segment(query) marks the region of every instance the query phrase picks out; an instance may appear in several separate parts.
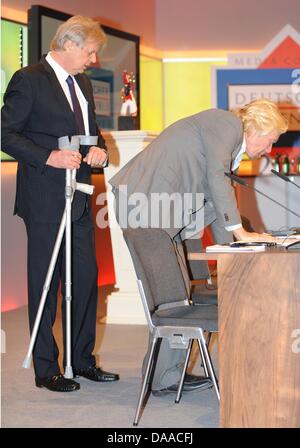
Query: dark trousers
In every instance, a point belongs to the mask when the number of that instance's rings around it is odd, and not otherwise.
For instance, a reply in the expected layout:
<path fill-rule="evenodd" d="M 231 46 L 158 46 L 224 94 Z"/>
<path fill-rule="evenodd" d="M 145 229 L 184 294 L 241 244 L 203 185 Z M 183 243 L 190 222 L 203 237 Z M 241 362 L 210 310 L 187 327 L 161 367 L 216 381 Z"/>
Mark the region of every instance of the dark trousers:
<path fill-rule="evenodd" d="M 92 354 L 95 342 L 97 303 L 97 279 L 98 273 L 95 254 L 94 229 L 90 213 L 87 209 L 83 216 L 78 220 L 72 223 L 72 300 L 71 304 L 72 314 L 71 322 L 72 342 L 72 367 L 77 368 L 86 368 L 95 363 L 95 358 Z M 60 285 L 63 297 L 62 304 L 62 312 L 64 343 L 65 348 L 65 302 L 64 298 L 65 286 L 65 243 L 63 239 L 44 309 L 33 353 L 33 360 L 35 375 L 41 378 L 49 377 L 60 373 L 58 362 L 58 348 L 54 338 L 52 329 L 56 316 L 58 289 Z M 30 333 L 32 331 L 41 297 L 46 276 L 59 227 L 59 223 L 39 223 L 26 221 L 26 225 L 28 240 L 28 298 Z"/>

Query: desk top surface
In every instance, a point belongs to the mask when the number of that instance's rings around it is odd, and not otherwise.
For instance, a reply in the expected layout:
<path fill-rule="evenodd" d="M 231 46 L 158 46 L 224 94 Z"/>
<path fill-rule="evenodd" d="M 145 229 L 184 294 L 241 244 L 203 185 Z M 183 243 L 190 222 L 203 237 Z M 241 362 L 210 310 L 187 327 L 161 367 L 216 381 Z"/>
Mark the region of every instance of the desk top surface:
<path fill-rule="evenodd" d="M 235 256 L 239 255 L 246 256 L 252 255 L 259 256 L 282 255 L 289 255 L 300 256 L 300 249 L 294 249 L 287 250 L 283 247 L 277 247 L 275 248 L 268 248 L 264 251 L 258 252 L 227 252 L 208 253 L 203 250 L 199 252 L 192 252 L 188 253 L 188 259 L 192 261 L 203 260 L 217 260 L 221 257 L 228 256 Z"/>

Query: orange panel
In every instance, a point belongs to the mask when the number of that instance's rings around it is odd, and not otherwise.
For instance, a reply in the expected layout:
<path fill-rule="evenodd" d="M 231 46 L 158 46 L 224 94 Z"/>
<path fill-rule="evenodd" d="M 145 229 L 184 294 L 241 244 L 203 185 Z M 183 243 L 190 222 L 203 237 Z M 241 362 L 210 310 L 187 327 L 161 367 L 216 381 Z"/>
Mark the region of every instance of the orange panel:
<path fill-rule="evenodd" d="M 105 207 L 107 207 L 106 202 L 102 205 L 97 205 L 97 197 L 101 194 L 106 194 L 106 189 L 105 184 L 104 175 L 100 174 L 94 174 L 92 177 L 92 182 L 95 187 L 95 191 L 92 198 L 92 208 L 95 225 L 95 235 L 96 253 L 99 273 L 98 274 L 98 286 L 115 284 L 115 275 L 113 259 L 110 229 L 108 225 L 104 228 L 100 228 L 97 224 L 97 214 Z"/>

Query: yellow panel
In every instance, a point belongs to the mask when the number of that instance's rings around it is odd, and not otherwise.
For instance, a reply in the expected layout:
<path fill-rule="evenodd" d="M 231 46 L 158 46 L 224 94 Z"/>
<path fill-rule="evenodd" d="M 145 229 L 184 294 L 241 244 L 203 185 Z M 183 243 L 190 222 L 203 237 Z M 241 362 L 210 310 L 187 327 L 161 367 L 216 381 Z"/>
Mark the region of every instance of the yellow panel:
<path fill-rule="evenodd" d="M 140 60 L 140 113 L 141 129 L 148 130 L 161 131 L 163 128 L 163 103 L 162 80 L 162 61 L 141 55 Z"/>
<path fill-rule="evenodd" d="M 211 66 L 215 63 L 211 62 L 165 62 L 163 66 L 164 76 L 164 85 L 165 127 L 182 118 L 199 112 L 203 110 L 211 108 Z M 225 65 L 225 63 L 217 62 L 214 65 Z"/>

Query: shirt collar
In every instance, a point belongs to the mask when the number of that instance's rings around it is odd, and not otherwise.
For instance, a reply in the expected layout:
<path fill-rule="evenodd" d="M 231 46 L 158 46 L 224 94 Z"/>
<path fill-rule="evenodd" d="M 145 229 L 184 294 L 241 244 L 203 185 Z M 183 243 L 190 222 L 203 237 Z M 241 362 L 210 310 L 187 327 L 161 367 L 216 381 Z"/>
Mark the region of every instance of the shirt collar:
<path fill-rule="evenodd" d="M 246 142 L 245 135 L 244 133 L 243 140 L 243 141 L 240 149 L 238 153 L 233 161 L 232 165 L 231 170 L 234 171 L 238 168 L 243 156 L 244 152 L 246 152 Z"/>
<path fill-rule="evenodd" d="M 68 78 L 69 74 L 64 68 L 55 61 L 51 55 L 51 52 L 49 52 L 46 57 L 46 59 L 49 65 L 51 66 L 55 73 L 58 79 L 61 84 L 65 83 L 67 78 Z"/>
<path fill-rule="evenodd" d="M 243 140 L 243 141 L 239 152 L 237 156 L 237 157 L 242 156 L 245 151 L 246 153 L 246 140 L 245 135 L 244 133 Z"/>

